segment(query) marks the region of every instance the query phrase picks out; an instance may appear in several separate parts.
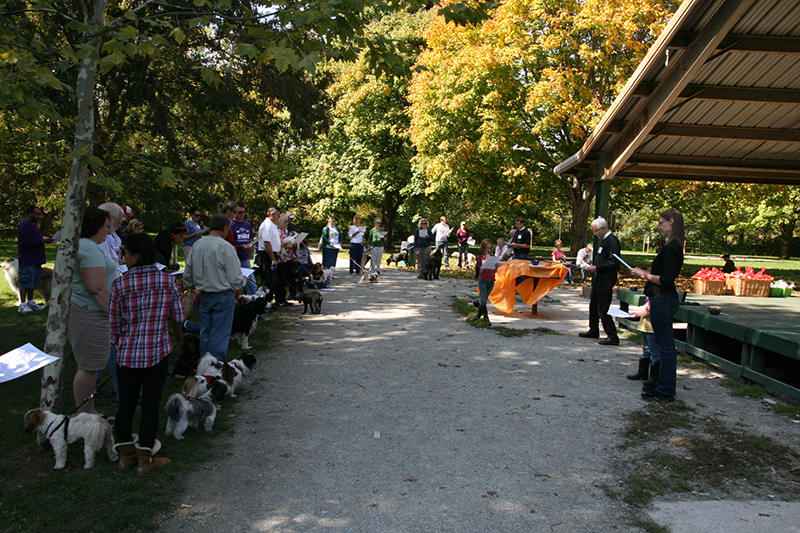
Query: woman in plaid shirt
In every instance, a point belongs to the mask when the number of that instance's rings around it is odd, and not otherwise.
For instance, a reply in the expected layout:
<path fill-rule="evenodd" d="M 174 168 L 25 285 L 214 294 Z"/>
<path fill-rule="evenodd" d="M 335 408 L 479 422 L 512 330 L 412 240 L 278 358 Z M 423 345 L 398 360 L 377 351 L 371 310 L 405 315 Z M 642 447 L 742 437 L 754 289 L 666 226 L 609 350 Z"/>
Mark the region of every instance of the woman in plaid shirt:
<path fill-rule="evenodd" d="M 141 233 L 129 236 L 124 247 L 124 259 L 130 271 L 112 283 L 109 310 L 112 339 L 118 350 L 119 405 L 115 425 L 121 469 L 129 468 L 138 462 L 138 475 L 145 475 L 148 471 L 171 464 L 169 459 L 152 457 L 160 448 L 160 443 L 156 438 L 161 397 L 168 370 L 168 358 L 171 348 L 167 326 L 171 318 L 174 335 L 182 343 L 182 324 L 186 316 L 176 281 L 172 276 L 162 272 L 154 265 L 157 252 L 153 239 L 147 234 Z M 141 405 L 141 418 L 137 443 L 132 432 L 132 423 L 140 392 L 142 396 Z"/>

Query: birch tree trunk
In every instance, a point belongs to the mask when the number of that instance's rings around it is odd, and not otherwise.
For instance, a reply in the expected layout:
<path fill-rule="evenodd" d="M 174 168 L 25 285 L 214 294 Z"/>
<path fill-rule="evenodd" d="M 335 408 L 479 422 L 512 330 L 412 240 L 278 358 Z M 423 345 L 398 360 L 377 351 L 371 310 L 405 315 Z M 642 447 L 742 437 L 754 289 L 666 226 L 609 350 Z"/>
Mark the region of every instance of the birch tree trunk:
<path fill-rule="evenodd" d="M 96 0 L 92 2 L 82 2 L 87 30 L 85 40 L 94 47 L 97 53 L 81 60 L 75 85 L 76 115 L 76 132 L 63 218 L 62 239 L 59 243 L 55 263 L 52 293 L 49 307 L 44 352 L 57 357 L 57 361 L 44 367 L 40 402 L 42 407 L 60 413 L 63 409 L 63 385 L 62 381 L 63 361 L 67 339 L 67 330 L 72 282 L 84 208 L 89 167 L 89 157 L 93 154 L 95 126 L 94 116 L 95 100 L 95 87 L 99 39 L 93 36 L 101 23 L 107 0 Z"/>

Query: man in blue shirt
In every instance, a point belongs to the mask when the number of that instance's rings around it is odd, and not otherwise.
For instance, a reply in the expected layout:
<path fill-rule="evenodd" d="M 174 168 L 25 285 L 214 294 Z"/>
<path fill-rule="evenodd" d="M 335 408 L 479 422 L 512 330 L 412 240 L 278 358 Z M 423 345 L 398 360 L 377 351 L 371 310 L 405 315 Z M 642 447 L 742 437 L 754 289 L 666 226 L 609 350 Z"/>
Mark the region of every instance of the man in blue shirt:
<path fill-rule="evenodd" d="M 184 222 L 186 229 L 186 235 L 183 241 L 183 247 L 184 261 L 188 261 L 190 255 L 192 250 L 192 246 L 201 238 L 202 230 L 200 223 L 201 213 L 199 206 L 194 206 L 189 210 L 190 218 Z"/>

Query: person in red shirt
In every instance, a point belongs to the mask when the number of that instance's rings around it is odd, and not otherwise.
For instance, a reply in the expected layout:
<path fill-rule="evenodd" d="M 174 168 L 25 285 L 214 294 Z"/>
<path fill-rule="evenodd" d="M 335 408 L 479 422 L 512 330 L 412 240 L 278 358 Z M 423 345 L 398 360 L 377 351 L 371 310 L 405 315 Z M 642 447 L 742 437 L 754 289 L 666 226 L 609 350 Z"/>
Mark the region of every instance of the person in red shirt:
<path fill-rule="evenodd" d="M 477 314 L 472 320 L 473 322 L 482 317 L 488 326 L 490 324 L 487 307 L 488 305 L 488 299 L 493 289 L 496 271 L 495 267 L 487 268 L 483 268 L 483 264 L 491 255 L 493 245 L 491 239 L 486 238 L 481 243 L 479 254 L 476 261 L 476 278 L 478 278 L 478 285 L 480 297 Z"/>
<path fill-rule="evenodd" d="M 555 249 L 551 253 L 552 260 L 563 264 L 567 263 L 566 259 L 566 255 L 561 249 L 562 245 L 563 245 L 562 241 L 559 239 L 555 241 Z M 564 281 L 568 283 L 572 283 L 573 281 L 571 270 L 567 264 L 567 274 L 565 277 Z"/>
<path fill-rule="evenodd" d="M 182 324 L 187 315 L 174 277 L 160 271 L 155 264 L 157 252 L 153 239 L 148 234 L 140 233 L 129 236 L 125 246 L 125 260 L 129 272 L 113 281 L 109 301 L 109 313 L 112 341 L 117 348 L 117 370 L 119 390 L 119 406 L 115 422 L 115 430 L 118 443 L 116 448 L 120 456 L 119 469 L 129 468 L 138 462 L 137 473 L 141 475 L 170 464 L 170 459 L 152 457 L 160 448 L 160 443 L 156 438 L 159 422 L 160 403 L 168 370 L 168 356 L 172 351 L 168 330 L 169 323 L 178 342 L 182 342 Z M 137 443 L 133 438 L 132 423 L 141 392 L 141 417 Z"/>

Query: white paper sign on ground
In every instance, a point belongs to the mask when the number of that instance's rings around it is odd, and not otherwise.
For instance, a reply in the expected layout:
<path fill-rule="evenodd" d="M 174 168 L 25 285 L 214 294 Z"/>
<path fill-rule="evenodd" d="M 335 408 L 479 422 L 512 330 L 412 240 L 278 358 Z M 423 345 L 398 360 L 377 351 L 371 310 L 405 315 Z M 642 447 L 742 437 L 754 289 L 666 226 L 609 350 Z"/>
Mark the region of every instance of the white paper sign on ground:
<path fill-rule="evenodd" d="M 22 376 L 34 371 L 58 359 L 41 351 L 31 344 L 28 343 L 1 356 L 0 357 L 0 383 L 6 382 Z"/>

